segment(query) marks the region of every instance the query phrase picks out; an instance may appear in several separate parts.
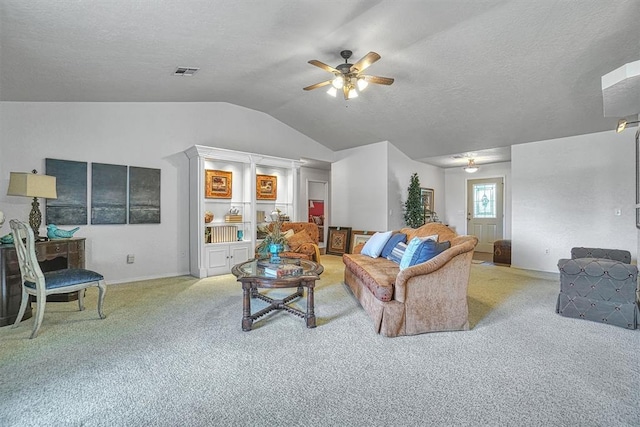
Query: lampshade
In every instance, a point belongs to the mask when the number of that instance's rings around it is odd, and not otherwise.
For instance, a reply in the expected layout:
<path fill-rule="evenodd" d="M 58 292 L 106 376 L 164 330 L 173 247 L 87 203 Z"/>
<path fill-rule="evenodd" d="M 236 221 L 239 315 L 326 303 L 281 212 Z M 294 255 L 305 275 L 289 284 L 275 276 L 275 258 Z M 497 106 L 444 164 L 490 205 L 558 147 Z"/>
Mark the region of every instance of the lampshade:
<path fill-rule="evenodd" d="M 332 86 L 337 89 L 342 89 L 342 88 L 344 84 L 344 80 L 342 76 L 338 75 L 332 81 Z"/>
<path fill-rule="evenodd" d="M 332 87 L 329 88 L 327 92 L 328 94 L 336 98 L 337 92 L 336 88 L 332 86 Z"/>
<path fill-rule="evenodd" d="M 358 90 L 362 91 L 368 86 L 368 82 L 363 78 L 359 78 L 357 82 L 357 84 Z"/>
<path fill-rule="evenodd" d="M 10 175 L 10 180 L 7 195 L 44 198 L 53 199 L 57 198 L 56 185 L 56 178 L 52 176 L 42 175 L 33 173 L 11 172 Z"/>
<path fill-rule="evenodd" d="M 479 168 L 475 164 L 474 160 L 469 158 L 468 165 L 462 169 L 468 173 L 473 173 L 477 172 Z"/>
<path fill-rule="evenodd" d="M 358 97 L 358 94 L 355 88 L 356 87 L 351 86 L 348 92 L 348 99 L 353 99 Z"/>

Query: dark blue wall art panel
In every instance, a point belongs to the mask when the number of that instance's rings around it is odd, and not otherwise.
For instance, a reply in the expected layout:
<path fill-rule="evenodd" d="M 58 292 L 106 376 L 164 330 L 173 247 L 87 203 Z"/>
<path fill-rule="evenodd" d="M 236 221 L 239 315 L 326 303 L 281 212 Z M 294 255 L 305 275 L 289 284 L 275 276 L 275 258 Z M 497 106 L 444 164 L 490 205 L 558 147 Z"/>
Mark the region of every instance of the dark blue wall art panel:
<path fill-rule="evenodd" d="M 91 182 L 91 224 L 126 224 L 127 218 L 126 206 L 127 200 L 127 166 L 97 163 L 92 163 L 91 172 L 92 179 Z"/>
<path fill-rule="evenodd" d="M 155 169 L 130 166 L 129 169 L 129 224 L 160 223 L 160 169 Z"/>
<path fill-rule="evenodd" d="M 87 163 L 83 162 L 53 159 L 45 158 L 46 174 L 56 177 L 57 199 L 46 199 L 45 224 L 68 225 L 80 225 L 87 224 Z"/>

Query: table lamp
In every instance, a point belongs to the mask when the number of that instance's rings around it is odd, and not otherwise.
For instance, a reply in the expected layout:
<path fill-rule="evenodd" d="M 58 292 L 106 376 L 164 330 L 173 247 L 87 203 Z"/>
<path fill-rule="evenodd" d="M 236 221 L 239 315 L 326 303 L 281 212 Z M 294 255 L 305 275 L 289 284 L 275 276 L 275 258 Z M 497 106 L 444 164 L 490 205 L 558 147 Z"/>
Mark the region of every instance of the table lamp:
<path fill-rule="evenodd" d="M 42 216 L 39 207 L 38 197 L 54 199 L 57 198 L 56 185 L 56 178 L 52 176 L 42 175 L 38 175 L 35 169 L 31 173 L 15 172 L 10 172 L 10 180 L 7 195 L 29 197 L 33 197 L 32 208 L 29 217 L 29 223 L 37 240 L 42 240 L 39 236 L 39 229 L 42 222 Z"/>

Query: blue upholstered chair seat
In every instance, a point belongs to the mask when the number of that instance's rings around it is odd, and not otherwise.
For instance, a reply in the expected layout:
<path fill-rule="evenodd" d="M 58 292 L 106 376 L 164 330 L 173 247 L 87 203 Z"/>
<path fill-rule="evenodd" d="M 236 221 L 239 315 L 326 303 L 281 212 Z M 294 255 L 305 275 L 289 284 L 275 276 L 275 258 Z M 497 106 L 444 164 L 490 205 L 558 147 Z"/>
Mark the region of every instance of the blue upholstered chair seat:
<path fill-rule="evenodd" d="M 106 291 L 106 285 L 103 275 L 93 271 L 84 269 L 67 269 L 48 272 L 44 273 L 41 268 L 36 255 L 36 243 L 33 231 L 29 224 L 16 220 L 11 220 L 10 223 L 22 279 L 22 292 L 20 308 L 13 327 L 17 327 L 22 320 L 31 299 L 35 296 L 36 304 L 36 311 L 31 338 L 35 338 L 42 323 L 48 295 L 69 293 L 77 291 L 78 307 L 80 311 L 84 310 L 84 289 L 95 285 L 98 289 L 98 301 L 97 310 L 100 318 L 104 320 L 103 304 Z"/>
<path fill-rule="evenodd" d="M 83 283 L 99 281 L 105 279 L 102 275 L 93 271 L 84 269 L 66 269 L 54 271 L 44 273 L 45 283 L 46 289 L 54 289 Z M 36 284 L 27 280 L 24 285 L 32 289 L 36 289 Z"/>

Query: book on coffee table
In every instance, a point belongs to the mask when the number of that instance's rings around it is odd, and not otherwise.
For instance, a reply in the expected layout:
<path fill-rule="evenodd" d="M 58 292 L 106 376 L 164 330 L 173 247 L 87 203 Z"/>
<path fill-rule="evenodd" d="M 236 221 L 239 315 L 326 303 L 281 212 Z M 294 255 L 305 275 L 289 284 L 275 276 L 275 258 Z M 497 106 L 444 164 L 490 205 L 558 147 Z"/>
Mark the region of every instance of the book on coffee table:
<path fill-rule="evenodd" d="M 291 264 L 273 264 L 264 267 L 264 272 L 266 276 L 278 278 L 294 276 L 300 276 L 303 272 L 303 268 L 299 266 Z"/>

